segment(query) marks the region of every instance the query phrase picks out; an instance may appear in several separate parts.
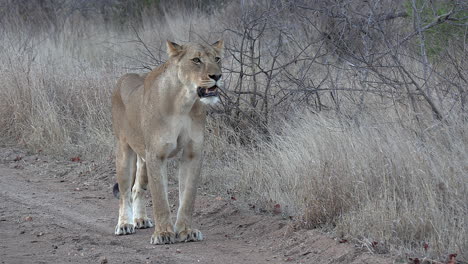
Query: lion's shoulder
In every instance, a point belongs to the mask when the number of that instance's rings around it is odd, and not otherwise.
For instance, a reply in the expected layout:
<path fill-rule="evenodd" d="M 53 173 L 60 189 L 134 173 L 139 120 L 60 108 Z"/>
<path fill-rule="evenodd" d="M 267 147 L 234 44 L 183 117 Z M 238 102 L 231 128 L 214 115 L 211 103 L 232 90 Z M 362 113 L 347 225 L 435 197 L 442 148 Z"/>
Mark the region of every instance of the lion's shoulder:
<path fill-rule="evenodd" d="M 165 72 L 166 72 L 167 68 L 169 68 L 172 63 L 173 63 L 172 60 L 169 60 L 157 67 L 150 72 L 145 74 L 144 84 L 145 88 L 146 89 L 152 85 L 158 78 L 160 76 Z"/>

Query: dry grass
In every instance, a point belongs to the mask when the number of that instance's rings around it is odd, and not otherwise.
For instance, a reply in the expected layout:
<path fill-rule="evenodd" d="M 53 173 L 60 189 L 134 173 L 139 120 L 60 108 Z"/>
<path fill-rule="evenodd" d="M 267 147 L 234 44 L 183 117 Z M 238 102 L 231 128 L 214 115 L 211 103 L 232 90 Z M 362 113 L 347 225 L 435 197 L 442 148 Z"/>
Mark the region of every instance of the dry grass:
<path fill-rule="evenodd" d="M 274 115 L 267 128 L 269 136 L 259 133 L 246 122 L 228 116 L 212 115 L 208 121 L 206 154 L 204 170 L 204 185 L 214 192 L 233 195 L 255 205 L 258 209 L 271 211 L 275 204 L 281 205 L 283 216 L 292 216 L 306 227 L 319 227 L 345 237 L 355 239 L 377 252 L 388 252 L 440 258 L 450 253 L 458 253 L 460 259 L 468 259 L 467 225 L 468 209 L 468 147 L 467 124 L 462 113 L 452 113 L 446 117 L 450 122 L 443 124 L 433 121 L 430 116 L 420 115 L 418 124 L 411 114 L 395 114 L 395 109 L 380 108 L 381 102 L 366 100 L 367 107 L 354 120 L 332 113 L 314 114 L 301 110 L 288 114 L 287 119 Z M 0 123 L 1 141 L 5 144 L 16 144 L 35 150 L 39 149 L 59 155 L 84 155 L 90 157 L 108 157 L 113 151 L 113 138 L 110 120 L 110 94 L 116 79 L 130 67 L 140 67 L 141 53 L 135 52 L 135 46 L 125 41 L 136 37 L 130 33 L 112 33 L 98 27 L 80 26 L 70 24 L 53 40 L 31 41 L 26 34 L 4 31 L 0 37 Z M 165 39 L 188 40 L 187 34 L 199 36 L 185 27 L 188 18 L 195 27 L 211 24 L 213 19 L 190 17 L 180 19 L 171 18 L 168 24 L 152 20 L 139 35 L 151 44 L 158 58 L 165 59 L 160 50 Z M 201 38 L 213 38 L 209 32 L 200 30 Z M 372 246 L 373 241 L 379 242 L 379 249 Z M 426 252 L 423 247 L 424 242 L 430 246 Z"/>
<path fill-rule="evenodd" d="M 432 257 L 459 251 L 465 258 L 468 232 L 466 227 L 467 207 L 467 147 L 466 124 L 462 123 L 451 126 L 441 126 L 432 128 L 421 137 L 409 130 L 399 121 L 367 120 L 360 126 L 339 124 L 336 119 L 309 114 L 298 114 L 296 120 L 279 122 L 275 134 L 269 142 L 264 142 L 255 148 L 226 145 L 223 149 L 218 146 L 221 140 L 209 139 L 210 144 L 216 144 L 210 152 L 215 153 L 212 157 L 223 157 L 222 153 L 216 153 L 216 149 L 223 151 L 227 162 L 208 162 L 215 165 L 205 169 L 207 180 L 215 185 L 224 180 L 228 190 L 263 209 L 272 210 L 275 204 L 280 204 L 284 215 L 301 216 L 302 224 L 309 227 L 321 227 L 332 228 L 337 234 L 348 238 L 352 237 L 370 246 L 373 241 L 379 242 L 378 252 L 416 253 Z M 427 253 L 423 247 L 424 242 L 430 246 Z"/>
<path fill-rule="evenodd" d="M 109 73 L 105 68 L 98 69 L 90 67 L 89 63 L 84 63 L 67 58 L 51 56 L 46 58 L 37 57 L 33 60 L 24 60 L 25 55 L 12 50 L 2 53 L 2 63 L 0 71 L 0 76 L 2 84 L 0 104 L 1 111 L 0 124 L 3 136 L 2 140 L 10 143 L 15 142 L 32 149 L 38 149 L 59 154 L 76 152 L 108 150 L 112 144 L 109 114 L 110 91 L 115 81 L 116 72 Z"/>

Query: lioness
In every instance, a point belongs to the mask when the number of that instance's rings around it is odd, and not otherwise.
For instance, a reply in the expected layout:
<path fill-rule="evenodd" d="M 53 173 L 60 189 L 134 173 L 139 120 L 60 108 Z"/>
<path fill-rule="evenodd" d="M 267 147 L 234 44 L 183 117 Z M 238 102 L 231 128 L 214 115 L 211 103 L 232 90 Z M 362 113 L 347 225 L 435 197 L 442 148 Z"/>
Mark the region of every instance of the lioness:
<path fill-rule="evenodd" d="M 218 102 L 218 87 L 222 87 L 221 74 L 221 59 L 223 51 L 223 41 L 221 40 L 211 45 L 193 44 L 180 45 L 167 41 L 167 50 L 169 59 L 163 64 L 146 75 L 126 74 L 119 79 L 112 97 L 112 113 L 113 127 L 117 141 L 116 166 L 118 186 L 120 194 L 118 223 L 115 229 L 116 236 L 134 233 L 136 228 L 150 228 L 154 223 L 147 217 L 143 193 L 149 183 L 154 213 L 155 231 L 151 238 L 151 244 L 164 244 L 182 241 L 196 241 L 204 239 L 200 230 L 192 228 L 192 216 L 202 161 L 202 151 L 204 139 L 204 130 L 206 115 L 204 105 Z M 167 191 L 167 160 L 177 155 L 182 150 L 179 172 L 179 206 L 176 223 L 172 223 Z"/>

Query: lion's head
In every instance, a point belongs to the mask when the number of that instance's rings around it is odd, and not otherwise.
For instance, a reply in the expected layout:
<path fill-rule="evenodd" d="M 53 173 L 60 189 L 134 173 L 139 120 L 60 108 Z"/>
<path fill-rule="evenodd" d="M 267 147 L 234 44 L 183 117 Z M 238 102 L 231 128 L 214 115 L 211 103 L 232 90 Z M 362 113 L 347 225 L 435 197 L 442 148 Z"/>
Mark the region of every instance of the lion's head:
<path fill-rule="evenodd" d="M 222 85 L 221 59 L 223 52 L 223 41 L 220 40 L 211 45 L 207 45 L 190 43 L 181 45 L 168 41 L 167 46 L 169 57 L 174 59 L 174 61 L 177 65 L 179 79 L 187 89 L 190 89 L 189 93 L 199 97 L 201 101 L 206 104 L 214 104 L 219 101 L 218 94 L 218 90 Z"/>

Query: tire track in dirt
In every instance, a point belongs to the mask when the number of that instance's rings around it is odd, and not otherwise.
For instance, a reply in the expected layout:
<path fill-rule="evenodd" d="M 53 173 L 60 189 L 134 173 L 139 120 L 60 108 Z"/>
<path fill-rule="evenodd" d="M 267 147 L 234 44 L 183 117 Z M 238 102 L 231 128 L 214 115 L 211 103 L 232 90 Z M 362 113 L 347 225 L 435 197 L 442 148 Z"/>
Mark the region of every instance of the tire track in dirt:
<path fill-rule="evenodd" d="M 2 251 L 0 258 L 2 263 L 52 263 L 59 260 L 67 262 L 82 263 L 96 262 L 104 258 L 110 263 L 265 263 L 268 256 L 251 252 L 251 246 L 242 241 L 228 240 L 216 226 L 212 232 L 205 230 L 208 240 L 195 243 L 181 243 L 172 245 L 158 246 L 148 244 L 152 229 L 144 230 L 137 230 L 137 233 L 129 236 L 114 236 L 112 231 L 117 213 L 117 202 L 107 193 L 104 197 L 88 191 L 74 191 L 70 184 L 61 182 L 53 178 L 46 178 L 30 180 L 30 176 L 16 170 L 0 167 L 0 179 L 2 206 L 0 226 L 3 239 L 0 245 Z M 98 197 L 97 201 L 89 202 L 91 197 Z M 23 252 L 26 245 L 29 249 L 27 253 Z M 27 217 L 32 217 L 32 221 L 26 221 Z"/>
<path fill-rule="evenodd" d="M 121 242 L 112 237 L 110 231 L 109 221 L 100 222 L 109 216 L 98 212 L 104 209 L 97 203 L 81 202 L 78 192 L 71 192 L 67 185 L 59 184 L 56 179 L 47 178 L 33 181 L 26 178 L 24 174 L 10 169 L 0 168 L 0 180 L 2 205 L 1 222 L 2 237 L 9 237 L 1 243 L 2 252 L 0 259 L 5 263 L 44 263 L 71 262 L 77 263 L 96 262 L 101 258 L 109 261 L 124 262 L 125 258 L 119 254 L 112 255 L 112 251 L 121 251 L 121 247 L 125 247 L 128 253 L 133 253 L 136 257 L 128 260 L 144 263 L 146 258 L 142 259 L 135 253 L 139 250 L 138 244 Z M 175 263 L 177 259 L 165 255 L 160 259 L 166 259 L 155 263 Z M 28 247 L 26 253 L 24 247 Z"/>

